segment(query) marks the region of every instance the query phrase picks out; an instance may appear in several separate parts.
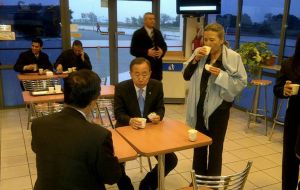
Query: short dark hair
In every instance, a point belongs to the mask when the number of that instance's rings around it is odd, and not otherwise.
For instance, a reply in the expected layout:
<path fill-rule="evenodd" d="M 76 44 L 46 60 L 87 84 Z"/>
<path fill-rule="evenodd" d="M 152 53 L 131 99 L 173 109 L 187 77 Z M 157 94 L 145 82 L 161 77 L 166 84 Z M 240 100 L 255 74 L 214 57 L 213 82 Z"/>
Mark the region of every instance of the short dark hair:
<path fill-rule="evenodd" d="M 38 43 L 42 48 L 43 46 L 43 42 L 41 38 L 34 38 L 32 41 L 32 43 Z"/>
<path fill-rule="evenodd" d="M 100 88 L 101 80 L 98 75 L 94 72 L 86 69 L 83 69 L 76 72 L 72 72 L 68 77 L 64 79 L 64 102 L 69 105 L 79 108 L 84 108 L 88 106 L 93 100 L 97 99 L 100 94 L 101 86 Z"/>
<path fill-rule="evenodd" d="M 143 17 L 144 20 L 146 16 L 150 15 L 154 15 L 155 17 L 155 14 L 151 12 L 146 12 Z"/>
<path fill-rule="evenodd" d="M 138 57 L 134 59 L 133 59 L 130 64 L 130 70 L 131 72 L 134 65 L 138 65 L 144 63 L 144 62 L 148 65 L 150 72 L 151 70 L 151 64 L 150 63 L 146 58 L 142 57 Z"/>
<path fill-rule="evenodd" d="M 78 40 L 75 40 L 72 45 L 72 48 L 74 46 L 78 46 L 83 47 L 82 42 Z"/>

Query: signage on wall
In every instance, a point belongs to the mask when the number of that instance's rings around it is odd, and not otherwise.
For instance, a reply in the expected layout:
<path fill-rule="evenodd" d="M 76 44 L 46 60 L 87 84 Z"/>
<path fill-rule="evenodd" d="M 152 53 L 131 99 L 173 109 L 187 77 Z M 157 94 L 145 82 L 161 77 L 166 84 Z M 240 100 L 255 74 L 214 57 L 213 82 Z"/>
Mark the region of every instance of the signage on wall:
<path fill-rule="evenodd" d="M 0 31 L 3 32 L 11 32 L 11 25 L 0 25 Z"/>

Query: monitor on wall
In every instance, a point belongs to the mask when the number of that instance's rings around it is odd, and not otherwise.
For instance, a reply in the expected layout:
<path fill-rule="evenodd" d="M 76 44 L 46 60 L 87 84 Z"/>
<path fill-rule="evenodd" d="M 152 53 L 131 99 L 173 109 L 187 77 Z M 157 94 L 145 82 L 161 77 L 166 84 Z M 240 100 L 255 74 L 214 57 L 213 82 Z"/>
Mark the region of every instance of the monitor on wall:
<path fill-rule="evenodd" d="M 177 2 L 176 6 L 177 10 L 177 14 L 189 15 L 193 15 L 198 16 L 196 15 L 211 14 L 220 14 L 221 10 L 221 0 L 176 0 Z"/>

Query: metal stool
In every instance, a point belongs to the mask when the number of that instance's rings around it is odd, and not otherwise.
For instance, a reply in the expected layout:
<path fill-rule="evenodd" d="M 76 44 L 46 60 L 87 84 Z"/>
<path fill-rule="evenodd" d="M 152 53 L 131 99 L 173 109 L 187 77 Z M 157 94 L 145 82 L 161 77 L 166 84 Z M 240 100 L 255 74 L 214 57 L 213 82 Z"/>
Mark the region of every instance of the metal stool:
<path fill-rule="evenodd" d="M 274 131 L 275 126 L 278 125 L 284 126 L 284 118 L 279 118 L 279 115 L 281 111 L 283 103 L 285 99 L 280 99 L 279 102 L 280 100 L 279 106 L 276 113 L 274 120 L 273 118 L 273 123 L 271 131 L 269 138 L 269 140 L 270 142 Z M 288 104 L 288 100 L 286 106 L 286 108 Z"/>
<path fill-rule="evenodd" d="M 254 119 L 254 123 L 256 123 L 256 119 L 257 117 L 261 117 L 264 118 L 265 122 L 266 130 L 266 137 L 267 135 L 267 86 L 268 86 L 273 82 L 269 80 L 255 79 L 254 79 L 250 81 L 252 85 L 256 86 L 255 94 L 253 97 L 253 102 L 251 110 L 251 111 L 246 112 L 248 113 L 248 122 L 247 126 L 249 130 L 249 128 L 252 118 L 253 115 Z M 264 107 L 263 109 L 257 108 L 259 103 L 258 100 L 259 97 L 258 94 L 261 86 L 263 86 L 265 90 L 264 95 Z M 260 111 L 263 113 L 258 113 Z"/>

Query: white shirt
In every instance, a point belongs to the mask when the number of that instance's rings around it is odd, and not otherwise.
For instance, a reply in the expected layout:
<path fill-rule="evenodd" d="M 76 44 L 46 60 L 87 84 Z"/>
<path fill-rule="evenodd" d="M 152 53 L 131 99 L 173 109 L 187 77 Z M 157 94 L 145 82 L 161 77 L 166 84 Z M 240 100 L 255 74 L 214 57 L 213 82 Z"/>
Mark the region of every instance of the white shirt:
<path fill-rule="evenodd" d="M 144 25 L 145 31 L 146 29 L 148 36 L 149 34 L 150 39 L 152 36 L 150 35 L 153 35 L 153 28 L 149 28 L 145 26 Z"/>
<path fill-rule="evenodd" d="M 146 92 L 147 86 L 146 86 L 142 88 L 143 90 L 143 91 L 142 95 L 145 100 L 146 94 Z M 134 86 L 136 91 L 137 97 L 138 99 L 139 95 L 139 92 L 140 88 L 135 85 Z"/>

